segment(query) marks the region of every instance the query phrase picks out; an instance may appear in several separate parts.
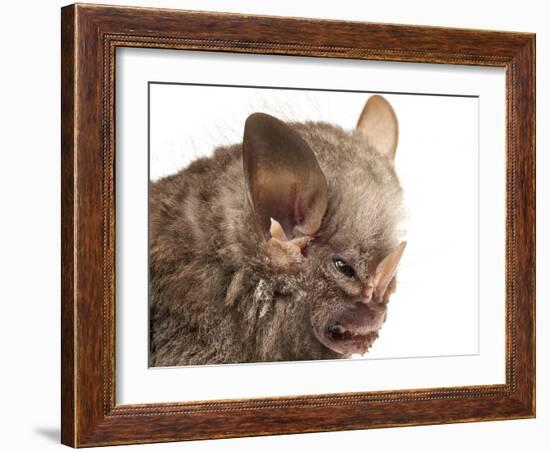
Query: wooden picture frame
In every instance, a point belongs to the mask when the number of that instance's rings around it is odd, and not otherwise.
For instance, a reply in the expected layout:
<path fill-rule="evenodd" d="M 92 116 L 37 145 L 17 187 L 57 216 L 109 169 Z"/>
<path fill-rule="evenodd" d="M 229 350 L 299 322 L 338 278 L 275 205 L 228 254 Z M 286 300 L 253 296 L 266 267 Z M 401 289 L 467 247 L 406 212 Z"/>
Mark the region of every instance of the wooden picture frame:
<path fill-rule="evenodd" d="M 340 430 L 426 424 L 528 418 L 535 416 L 535 34 L 257 16 L 74 4 L 62 9 L 62 143 L 62 329 L 61 362 L 62 408 L 61 437 L 64 444 L 77 447 Z M 115 404 L 115 119 L 114 90 L 117 47 L 138 47 L 338 58 L 503 67 L 506 71 L 506 384 L 499 385 L 333 394 L 311 396 L 134 405 Z"/>

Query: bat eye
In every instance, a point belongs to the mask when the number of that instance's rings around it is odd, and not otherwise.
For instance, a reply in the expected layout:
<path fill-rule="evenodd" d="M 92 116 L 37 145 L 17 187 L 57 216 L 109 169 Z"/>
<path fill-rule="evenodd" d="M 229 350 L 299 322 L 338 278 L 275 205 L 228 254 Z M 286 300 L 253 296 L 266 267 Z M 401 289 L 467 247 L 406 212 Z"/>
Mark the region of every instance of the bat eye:
<path fill-rule="evenodd" d="M 334 258 L 333 260 L 333 264 L 336 269 L 341 273 L 350 278 L 352 278 L 356 276 L 354 269 L 348 263 L 343 260 L 339 258 Z"/>

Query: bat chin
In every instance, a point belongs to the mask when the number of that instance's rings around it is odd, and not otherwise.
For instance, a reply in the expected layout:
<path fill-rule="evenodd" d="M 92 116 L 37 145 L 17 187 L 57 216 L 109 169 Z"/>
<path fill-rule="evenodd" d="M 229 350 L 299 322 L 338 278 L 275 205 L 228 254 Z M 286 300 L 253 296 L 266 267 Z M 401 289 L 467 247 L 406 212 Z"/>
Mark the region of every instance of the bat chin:
<path fill-rule="evenodd" d="M 369 350 L 373 343 L 378 337 L 378 331 L 373 331 L 366 328 L 356 328 L 351 325 L 346 325 L 342 323 L 337 323 L 327 326 L 322 333 L 317 335 L 321 343 L 328 348 L 340 354 L 347 356 L 354 354 L 358 354 L 363 355 Z"/>

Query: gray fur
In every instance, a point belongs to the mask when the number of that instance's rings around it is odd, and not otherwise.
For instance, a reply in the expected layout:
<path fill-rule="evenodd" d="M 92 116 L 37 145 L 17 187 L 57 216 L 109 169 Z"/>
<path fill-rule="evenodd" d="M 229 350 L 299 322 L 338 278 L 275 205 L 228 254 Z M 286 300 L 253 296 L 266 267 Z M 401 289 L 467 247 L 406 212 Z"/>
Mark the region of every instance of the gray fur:
<path fill-rule="evenodd" d="M 150 366 L 164 366 L 325 359 L 346 357 L 321 344 L 312 328 L 345 308 L 345 286 L 330 266 L 332 255 L 343 255 L 354 264 L 359 278 L 368 278 L 377 263 L 398 244 L 399 225 L 402 219 L 402 190 L 393 167 L 393 161 L 370 146 L 364 134 L 357 130 L 347 131 L 326 122 L 288 123 L 310 145 L 328 182 L 328 206 L 320 228 L 308 248 L 307 254 L 301 263 L 283 268 L 273 265 L 266 251 L 265 242 L 255 225 L 244 182 L 241 144 L 218 148 L 211 158 L 201 158 L 176 174 L 150 184 Z"/>

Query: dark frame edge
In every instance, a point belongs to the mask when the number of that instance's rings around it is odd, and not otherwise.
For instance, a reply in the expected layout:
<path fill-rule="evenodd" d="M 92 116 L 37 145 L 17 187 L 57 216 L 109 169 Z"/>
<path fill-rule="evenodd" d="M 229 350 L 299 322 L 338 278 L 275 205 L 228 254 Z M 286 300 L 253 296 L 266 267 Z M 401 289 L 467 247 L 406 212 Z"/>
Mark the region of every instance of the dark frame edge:
<path fill-rule="evenodd" d="M 518 383 L 518 394 L 526 417 L 535 418 L 536 414 L 536 251 L 536 34 L 527 34 L 528 40 L 518 51 L 510 65 L 515 74 L 514 87 L 516 104 L 515 145 L 517 152 L 517 166 L 518 188 L 514 194 L 517 198 L 516 206 L 517 250 L 516 264 L 520 270 L 517 275 L 516 297 L 519 306 L 516 325 L 521 326 L 521 330 L 517 332 L 517 367 L 521 379 Z M 528 349 L 530 353 L 523 351 Z"/>
<path fill-rule="evenodd" d="M 76 406 L 76 369 L 75 365 L 76 355 L 76 320 L 75 267 L 75 184 L 76 112 L 75 98 L 76 66 L 75 50 L 76 46 L 76 5 L 61 7 L 61 197 L 61 384 L 61 443 L 73 447 L 77 447 Z"/>

